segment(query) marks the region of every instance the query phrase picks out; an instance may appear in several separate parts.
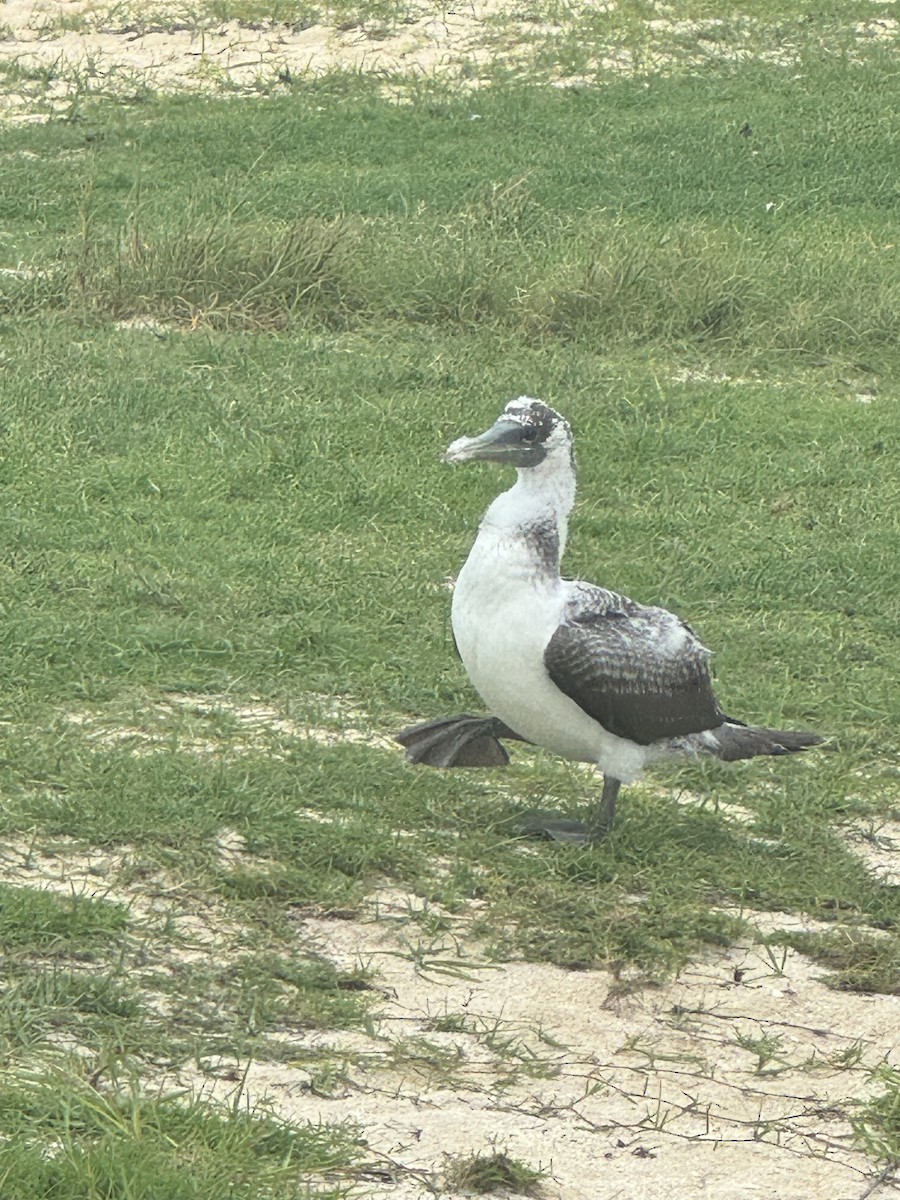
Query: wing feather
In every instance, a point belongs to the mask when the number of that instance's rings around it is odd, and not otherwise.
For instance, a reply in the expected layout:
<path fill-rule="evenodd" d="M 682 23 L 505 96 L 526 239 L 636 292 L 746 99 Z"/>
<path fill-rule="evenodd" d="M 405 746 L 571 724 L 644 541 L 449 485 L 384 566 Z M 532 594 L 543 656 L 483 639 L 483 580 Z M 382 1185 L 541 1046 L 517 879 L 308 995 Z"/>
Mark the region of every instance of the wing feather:
<path fill-rule="evenodd" d="M 708 665 L 709 653 L 686 623 L 665 609 L 639 605 L 627 598 L 586 583 L 570 584 L 570 598 L 563 620 L 547 645 L 543 660 L 553 683 L 610 732 L 644 746 L 667 737 L 676 737 L 717 727 L 725 719 L 713 694 Z"/>

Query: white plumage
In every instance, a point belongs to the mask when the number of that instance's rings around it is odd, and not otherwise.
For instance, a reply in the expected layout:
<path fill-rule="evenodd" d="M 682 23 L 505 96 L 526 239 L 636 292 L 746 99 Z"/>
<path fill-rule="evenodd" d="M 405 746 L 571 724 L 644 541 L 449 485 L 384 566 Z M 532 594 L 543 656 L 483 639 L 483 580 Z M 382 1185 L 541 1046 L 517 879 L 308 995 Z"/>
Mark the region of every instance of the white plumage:
<path fill-rule="evenodd" d="M 647 758 L 647 751 L 608 732 L 551 681 L 543 658 L 551 639 L 564 620 L 567 606 L 573 597 L 573 584 L 562 580 L 557 571 L 545 571 L 538 551 L 522 535 L 521 517 L 528 511 L 528 475 L 514 487 L 494 501 L 482 522 L 475 542 L 457 579 L 452 598 L 451 621 L 457 648 L 470 680 L 488 709 L 526 740 L 571 760 L 594 762 L 601 770 L 629 783 L 636 777 Z M 557 513 L 561 524 L 566 514 Z"/>

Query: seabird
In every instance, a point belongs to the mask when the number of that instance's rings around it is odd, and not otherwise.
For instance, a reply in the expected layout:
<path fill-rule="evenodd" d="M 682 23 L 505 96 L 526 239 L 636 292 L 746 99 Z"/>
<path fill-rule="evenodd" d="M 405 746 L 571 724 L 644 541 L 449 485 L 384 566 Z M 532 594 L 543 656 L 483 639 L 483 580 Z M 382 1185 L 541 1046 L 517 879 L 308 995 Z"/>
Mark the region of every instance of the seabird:
<path fill-rule="evenodd" d="M 749 726 L 724 714 L 711 688 L 709 653 L 686 622 L 663 608 L 645 605 L 591 583 L 562 579 L 559 570 L 576 489 L 572 433 L 564 417 L 540 401 L 524 395 L 510 402 L 492 427 L 480 436 L 455 439 L 444 456 L 447 463 L 492 462 L 516 467 L 518 480 L 489 505 L 453 592 L 451 617 L 455 644 L 470 679 L 492 715 L 449 717 L 410 727 L 396 736 L 412 761 L 440 767 L 505 765 L 510 759 L 499 739 L 514 739 L 536 744 L 566 759 L 593 763 L 603 775 L 602 793 L 584 823 L 549 817 L 532 822 L 532 829 L 557 840 L 592 843 L 601 840 L 612 827 L 620 785 L 636 781 L 645 765 L 674 756 L 708 754 L 725 761 L 798 752 L 823 741 L 816 734 Z"/>

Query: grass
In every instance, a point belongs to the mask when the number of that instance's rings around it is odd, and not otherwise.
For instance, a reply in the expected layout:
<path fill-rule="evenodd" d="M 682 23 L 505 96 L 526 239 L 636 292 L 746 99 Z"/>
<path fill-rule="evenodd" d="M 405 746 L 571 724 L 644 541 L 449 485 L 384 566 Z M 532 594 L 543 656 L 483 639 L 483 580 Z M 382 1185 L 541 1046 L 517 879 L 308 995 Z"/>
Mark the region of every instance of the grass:
<path fill-rule="evenodd" d="M 339 1128 L 292 1128 L 262 1113 L 247 1113 L 238 1106 L 214 1111 L 204 1102 L 185 1103 L 176 1095 L 143 1096 L 136 1088 L 109 1095 L 85 1082 L 74 1086 L 71 1073 L 6 1080 L 0 1092 L 0 1173 L 5 1194 L 13 1200 L 29 1200 L 36 1196 L 126 1196 L 138 1200 L 164 1195 L 175 1200 L 226 1194 L 245 1200 L 264 1195 L 284 1200 L 307 1197 L 311 1181 L 338 1180 L 360 1155 L 351 1131 Z M 317 1189 L 316 1195 L 334 1197 L 346 1194 L 339 1182 Z"/>
<path fill-rule="evenodd" d="M 896 819 L 897 432 L 898 313 L 891 110 L 895 65 L 878 45 L 798 38 L 795 7 L 781 6 L 793 60 L 695 62 L 696 39 L 652 77 L 603 75 L 604 88 L 532 89 L 498 75 L 493 88 L 469 94 L 436 81 L 403 86 L 400 105 L 367 79 L 338 74 L 252 106 L 173 98 L 118 109 L 86 97 L 65 121 L 0 129 L 6 184 L 0 212 L 0 475 L 4 498 L 0 568 L 0 831 L 25 849 L 0 894 L 0 936 L 6 985 L 0 1043 L 15 1069 L 0 1095 L 0 1177 L 4 1196 L 103 1194 L 109 1178 L 128 1179 L 129 1195 L 235 1195 L 303 1195 L 310 1177 L 338 1190 L 360 1161 L 348 1131 L 281 1127 L 262 1114 L 187 1102 L 131 1083 L 212 1059 L 290 1058 L 307 1029 L 367 1028 L 375 998 L 365 969 L 338 970 L 296 935 L 305 914 L 349 915 L 385 880 L 426 900 L 410 955 L 424 973 L 448 969 L 428 938 L 479 900 L 478 934 L 488 957 L 514 955 L 652 980 L 747 934 L 759 911 L 802 912 L 834 923 L 834 933 L 772 936 L 813 956 L 842 988 L 894 992 L 898 893 L 847 846 L 846 828 Z M 577 428 L 581 487 L 567 569 L 684 613 L 714 648 L 723 704 L 742 718 L 822 730 L 832 745 L 800 762 L 680 766 L 627 791 L 613 838 L 593 851 L 523 843 L 511 833 L 520 809 L 553 805 L 575 812 L 595 788 L 584 771 L 523 749 L 505 774 L 415 772 L 372 733 L 477 705 L 452 651 L 445 578 L 458 567 L 499 474 L 449 471 L 437 459 L 449 438 L 482 428 L 509 396 L 526 390 L 560 406 Z M 64 879 L 70 855 L 102 850 L 108 864 L 64 892 L 46 890 L 57 845 Z M 408 1069 L 453 1074 L 453 1050 L 409 1039 Z M 316 1095 L 343 1084 L 345 1063 L 309 1050 Z M 777 1046 L 747 1044 L 765 1073 Z M 185 1158 L 199 1165 L 194 1193 L 177 1172 Z M 639 6 L 629 6 L 622 37 L 637 38 Z M 890 1130 L 890 1099 L 869 1114 Z M 466 1030 L 454 1012 L 436 1034 Z M 198 942 L 184 912 L 214 935 Z"/>
<path fill-rule="evenodd" d="M 73 953 L 89 953 L 92 946 L 108 941 L 124 929 L 127 919 L 126 911 L 120 906 L 78 894 L 58 897 L 44 890 L 3 885 L 0 889 L 0 941 L 5 951 L 24 948 L 48 953 L 62 946 Z"/>
<path fill-rule="evenodd" d="M 541 1184 L 546 1172 L 534 1169 L 502 1152 L 495 1152 L 488 1154 L 476 1154 L 466 1157 L 452 1158 L 447 1162 L 444 1173 L 446 1186 L 449 1190 L 478 1195 L 499 1193 L 533 1197 L 539 1197 L 543 1194 Z"/>
<path fill-rule="evenodd" d="M 360 331 L 387 324 L 469 332 L 490 326 L 501 339 L 623 352 L 661 344 L 759 360 L 799 356 L 879 371 L 897 338 L 898 297 L 891 228 L 890 61 L 876 58 L 869 70 L 848 74 L 843 61 L 811 58 L 803 81 L 790 81 L 779 68 L 722 69 L 711 77 L 677 76 L 647 94 L 631 80 L 598 92 L 554 95 L 503 87 L 480 97 L 474 123 L 469 99 L 436 93 L 413 105 L 415 136 L 408 112 L 376 100 L 371 87 L 356 83 L 326 124 L 315 104 L 278 101 L 253 114 L 254 136 L 235 146 L 225 110 L 207 115 L 198 170 L 216 179 L 216 190 L 182 186 L 177 164 L 194 147 L 193 120 L 179 104 L 166 113 L 171 139 L 161 144 L 143 120 L 140 156 L 130 153 L 133 131 L 114 119 L 104 123 L 102 148 L 89 149 L 77 124 L 66 141 L 73 157 L 66 171 L 81 211 L 73 228 L 71 206 L 44 202 L 42 217 L 52 252 L 29 287 L 9 278 L 6 301 L 12 312 L 79 309 L 119 318 L 146 315 L 183 325 L 273 329 L 302 320 L 319 328 Z M 762 90 L 767 94 L 752 137 L 738 133 Z M 603 154 L 586 169 L 577 149 L 587 140 L 603 146 Z M 28 162 L 27 190 L 35 191 L 51 164 Z M 362 120 L 372 136 L 359 145 L 354 128 Z M 335 83 L 311 89 L 327 101 Z M 321 160 L 326 141 L 337 157 Z"/>
<path fill-rule="evenodd" d="M 181 228 L 146 241 L 133 213 L 128 230 L 111 245 L 95 240 L 90 209 L 84 211 L 83 247 L 69 283 L 83 306 L 125 320 L 152 314 L 155 321 L 222 329 L 285 328 L 299 313 L 306 315 L 322 310 L 326 321 L 331 315 L 329 310 L 341 304 L 343 265 L 352 251 L 352 237 L 339 218 L 329 221 L 309 217 L 278 226 L 242 221 L 230 213 L 215 221 L 188 212 L 181 217 Z"/>
<path fill-rule="evenodd" d="M 229 953 L 222 958 L 217 944 L 197 943 L 168 918 L 128 918 L 125 908 L 76 894 L 58 897 L 49 891 L 6 885 L 2 906 L 5 991 L 0 1030 L 0 1043 L 10 1059 L 19 1062 L 59 1038 L 76 1042 L 86 1056 L 116 1062 L 146 1056 L 175 1069 L 212 1054 L 237 1058 L 264 1051 L 269 1056 L 279 1057 L 278 1042 L 305 1030 L 355 1028 L 366 1022 L 373 991 L 362 969 L 340 971 L 321 956 L 299 947 L 287 930 L 280 938 L 257 912 L 256 931 L 231 932 Z"/>
<path fill-rule="evenodd" d="M 900 953 L 895 937 L 866 935 L 857 930 L 839 930 L 816 935 L 811 933 L 780 936 L 780 942 L 811 956 L 830 969 L 826 978 L 830 986 L 849 991 L 876 992 L 893 995 L 900 994 Z"/>
<path fill-rule="evenodd" d="M 38 147 L 11 189 L 6 221 L 31 246 L 34 277 L 7 279 L 4 477 L 8 554 L 3 568 L 6 827 L 148 847 L 173 846 L 223 894 L 246 903 L 349 905 L 385 874 L 456 906 L 478 893 L 509 919 L 499 940 L 555 960 L 678 965 L 698 942 L 728 940 L 738 927 L 717 906 L 803 909 L 892 925 L 896 903 L 845 848 L 829 824 L 886 813 L 897 710 L 890 663 L 896 589 L 893 387 L 897 277 L 888 252 L 884 96 L 890 71 L 878 58 L 855 76 L 813 56 L 804 82 L 783 88 L 778 68 L 728 68 L 725 102 L 717 79 L 661 78 L 652 97 L 631 80 L 594 97 L 500 88 L 478 99 L 481 122 L 468 122 L 471 101 L 440 94 L 399 110 L 360 82 L 331 104 L 335 81 L 241 113 L 242 138 L 234 137 L 234 110 L 174 100 L 149 112 L 98 112 L 90 143 L 79 125 L 6 131 L 8 149 Z M 576 423 L 583 469 L 568 569 L 684 611 L 716 648 L 725 704 L 746 718 L 813 726 L 839 738 L 838 751 L 786 767 L 764 763 L 739 771 L 684 766 L 668 783 L 750 807 L 751 827 L 732 829 L 713 813 L 632 792 L 616 839 L 597 853 L 524 855 L 507 830 L 517 808 L 548 796 L 575 807 L 592 787 L 580 772 L 524 752 L 499 795 L 492 778 L 408 772 L 398 755 L 364 745 L 328 748 L 275 735 L 235 757 L 229 713 L 165 707 L 169 692 L 268 698 L 299 726 L 319 720 L 323 696 L 343 696 L 381 727 L 473 704 L 449 643 L 443 579 L 461 560 L 476 517 L 500 479 L 478 471 L 450 476 L 436 458 L 448 437 L 481 424 L 509 393 L 528 389 L 560 405 Z M 222 825 L 234 826 L 264 862 L 224 871 L 214 863 L 213 838 Z M 733 129 L 750 98 L 778 136 L 758 161 Z M 839 165 L 829 162 L 829 131 L 838 116 L 854 130 Z M 604 193 L 579 148 L 602 134 Z M 157 326 L 117 331 L 113 320 L 142 314 Z M 428 863 L 449 852 L 455 866 L 437 882 Z M 678 130 L 679 162 L 655 167 Z M 331 816 L 325 825 L 298 814 L 312 807 Z M 534 152 L 523 175 L 523 124 Z M 773 194 L 782 206 L 774 222 L 763 200 Z M 268 145 L 252 174 L 248 154 Z"/>
<path fill-rule="evenodd" d="M 35 20 L 31 23 L 40 38 L 47 39 L 70 33 L 115 32 L 126 34 L 191 31 L 196 37 L 227 22 L 253 30 L 264 29 L 300 31 L 317 24 L 329 25 L 340 31 L 363 29 L 376 36 L 387 36 L 410 22 L 420 12 L 435 15 L 444 11 L 434 3 L 415 6 L 390 0 L 339 0 L 335 3 L 312 3 L 307 0 L 214 0 L 204 5 L 178 1 L 139 6 L 119 1 L 86 13 L 61 13 Z"/>
<path fill-rule="evenodd" d="M 854 1126 L 857 1137 L 875 1159 L 886 1164 L 885 1175 L 894 1172 L 900 1163 L 900 1074 L 885 1063 L 876 1072 L 876 1078 L 883 1089 L 862 1107 L 854 1122 Z"/>

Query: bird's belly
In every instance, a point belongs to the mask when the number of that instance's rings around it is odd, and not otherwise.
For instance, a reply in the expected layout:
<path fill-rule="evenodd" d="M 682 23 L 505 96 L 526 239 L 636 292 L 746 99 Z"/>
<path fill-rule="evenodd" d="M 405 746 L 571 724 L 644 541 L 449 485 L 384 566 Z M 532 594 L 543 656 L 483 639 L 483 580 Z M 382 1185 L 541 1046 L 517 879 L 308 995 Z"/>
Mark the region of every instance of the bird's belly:
<path fill-rule="evenodd" d="M 506 668 L 500 662 L 479 678 L 469 675 L 489 710 L 525 739 L 565 758 L 578 761 L 599 762 L 604 759 L 603 746 L 606 732 L 548 680 L 545 675 Z"/>
<path fill-rule="evenodd" d="M 562 616 L 564 601 L 560 588 L 521 585 L 507 590 L 497 586 L 496 575 L 488 587 L 467 580 L 462 572 L 454 592 L 452 619 L 455 639 L 462 660 L 471 681 L 489 710 L 524 738 L 565 758 L 596 763 L 603 769 L 626 744 L 606 731 L 553 683 L 544 666 L 544 651 Z M 640 768 L 639 763 L 622 768 L 632 778 Z"/>

